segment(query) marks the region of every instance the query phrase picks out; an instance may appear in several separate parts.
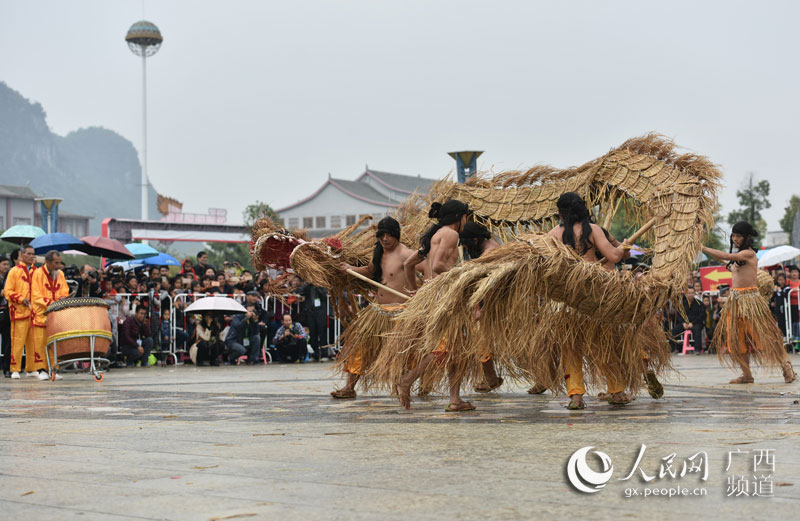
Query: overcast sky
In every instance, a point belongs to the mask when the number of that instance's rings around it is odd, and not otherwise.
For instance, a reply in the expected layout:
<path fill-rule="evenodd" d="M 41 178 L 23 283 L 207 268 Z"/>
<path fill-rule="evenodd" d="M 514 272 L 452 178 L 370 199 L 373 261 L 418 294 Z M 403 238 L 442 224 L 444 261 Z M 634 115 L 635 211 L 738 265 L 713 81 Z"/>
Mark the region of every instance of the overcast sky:
<path fill-rule="evenodd" d="M 778 221 L 791 194 L 800 194 L 798 167 L 798 65 L 800 1 L 667 1 L 387 1 L 145 0 L 144 17 L 159 26 L 165 39 L 160 52 L 148 61 L 149 165 L 151 182 L 159 192 L 185 202 L 184 210 L 204 213 L 208 207 L 228 208 L 230 222 L 240 222 L 243 207 L 259 198 L 278 208 L 310 195 L 328 176 L 354 179 L 368 163 L 372 169 L 442 178 L 455 166 L 445 152 L 464 149 L 485 150 L 478 167 L 498 171 L 545 163 L 563 167 L 585 163 L 631 137 L 655 130 L 723 166 L 726 188 L 722 195 L 723 215 L 736 206 L 735 192 L 749 170 L 770 181 L 772 208 L 765 213 L 770 231 L 779 229 Z M 142 0 L 0 0 L 0 80 L 46 108 L 50 127 L 61 135 L 85 126 L 104 126 L 141 145 L 141 66 L 123 41 L 129 25 L 142 18 Z"/>

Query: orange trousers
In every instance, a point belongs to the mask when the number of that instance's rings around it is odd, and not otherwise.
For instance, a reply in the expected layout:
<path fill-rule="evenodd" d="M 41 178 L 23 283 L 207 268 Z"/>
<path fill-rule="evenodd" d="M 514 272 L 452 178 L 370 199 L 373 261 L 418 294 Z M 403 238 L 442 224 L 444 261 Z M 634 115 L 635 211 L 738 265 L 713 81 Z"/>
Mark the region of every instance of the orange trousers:
<path fill-rule="evenodd" d="M 26 372 L 32 372 L 44 369 L 45 365 L 43 355 L 43 349 L 40 351 L 35 338 L 40 334 L 36 330 L 41 330 L 41 335 L 44 336 L 45 328 L 37 328 L 32 325 L 30 318 L 11 321 L 11 353 L 10 370 L 13 372 L 19 372 L 21 368 L 23 349 L 25 350 L 26 358 Z"/>

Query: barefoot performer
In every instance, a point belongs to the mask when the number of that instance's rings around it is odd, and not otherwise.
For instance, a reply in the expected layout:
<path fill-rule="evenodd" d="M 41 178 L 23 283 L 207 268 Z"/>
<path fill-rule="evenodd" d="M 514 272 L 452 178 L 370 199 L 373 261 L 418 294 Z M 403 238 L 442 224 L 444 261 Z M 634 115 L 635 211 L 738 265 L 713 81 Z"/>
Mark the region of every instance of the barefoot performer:
<path fill-rule="evenodd" d="M 757 258 L 753 243 L 758 234 L 751 224 L 741 220 L 733 226 L 730 238 L 730 251 L 726 252 L 706 247 L 702 248 L 703 253 L 721 261 L 728 261 L 727 267 L 732 273 L 732 288 L 722 310 L 712 344 L 716 349 L 720 360 L 730 365 L 738 364 L 743 374 L 729 382 L 733 384 L 745 384 L 754 382 L 750 367 L 750 357 L 761 365 L 779 366 L 782 370 L 785 382 L 790 384 L 797 378 L 783 346 L 783 338 L 766 300 L 760 295 L 757 282 Z"/>
<path fill-rule="evenodd" d="M 437 223 L 432 225 L 421 238 L 421 246 L 419 250 L 408 257 L 404 264 L 405 272 L 408 286 L 415 292 L 418 288 L 414 268 L 426 259 L 430 260 L 425 270 L 425 281 L 430 280 L 454 267 L 458 259 L 459 234 L 463 230 L 469 210 L 467 204 L 455 199 L 451 199 L 443 203 L 432 203 L 428 216 L 437 219 Z M 412 385 L 428 368 L 435 359 L 439 364 L 448 357 L 447 338 L 442 338 L 437 350 L 425 356 L 416 367 L 402 375 L 397 385 L 397 392 L 401 405 L 406 409 L 410 409 L 410 393 Z M 461 379 L 456 377 L 450 365 L 448 367 L 450 398 L 446 411 L 451 412 L 473 410 L 476 408 L 469 402 L 463 401 L 460 396 Z"/>
<path fill-rule="evenodd" d="M 556 203 L 562 223 L 547 233 L 572 248 L 588 262 L 598 262 L 602 256 L 606 262 L 614 264 L 622 259 L 628 246 L 627 239 L 616 248 L 609 242 L 600 226 L 591 223 L 588 210 L 584 201 L 578 193 L 568 192 L 561 195 Z M 570 349 L 564 351 L 566 358 L 562 361 L 565 371 L 565 379 L 569 400 L 568 409 L 575 410 L 586 408 L 583 399 L 585 389 L 583 374 L 583 360 L 575 355 L 581 350 Z M 623 387 L 612 374 L 606 374 L 610 403 L 628 403 L 631 399 L 625 396 Z M 580 339 L 585 343 L 581 348 L 588 349 L 589 338 Z M 566 315 L 558 319 L 567 319 Z"/>
<path fill-rule="evenodd" d="M 352 399 L 356 397 L 355 386 L 361 376 L 371 365 L 379 353 L 383 343 L 383 335 L 391 330 L 393 317 L 402 307 L 404 300 L 399 296 L 383 289 L 377 289 L 376 303 L 369 303 L 347 327 L 342 336 L 342 350 L 337 358 L 337 367 L 347 374 L 346 386 L 331 392 L 331 397 L 339 399 Z M 394 218 L 386 216 L 377 223 L 376 240 L 371 261 L 365 266 L 355 267 L 342 262 L 342 271 L 350 270 L 373 279 L 394 290 L 407 295 L 405 273 L 403 267 L 404 260 L 415 252 L 400 242 L 401 230 L 400 224 Z"/>
<path fill-rule="evenodd" d="M 479 258 L 482 254 L 492 251 L 500 247 L 500 245 L 492 236 L 489 230 L 484 226 L 475 222 L 467 222 L 459 235 L 460 243 L 463 249 L 465 249 L 468 259 L 470 260 Z M 487 347 L 486 353 L 481 359 L 485 382 L 475 386 L 473 391 L 485 393 L 493 391 L 502 385 L 503 381 L 497 374 L 494 362 Z M 479 320 L 481 310 L 479 306 L 476 310 L 476 319 Z"/>

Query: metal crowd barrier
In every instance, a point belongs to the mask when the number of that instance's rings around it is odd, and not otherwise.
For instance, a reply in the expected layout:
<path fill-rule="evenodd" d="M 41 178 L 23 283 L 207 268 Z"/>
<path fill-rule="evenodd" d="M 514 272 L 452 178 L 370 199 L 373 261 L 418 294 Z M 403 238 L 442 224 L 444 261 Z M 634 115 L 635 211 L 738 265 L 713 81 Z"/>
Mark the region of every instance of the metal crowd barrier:
<path fill-rule="evenodd" d="M 213 296 L 233 298 L 244 303 L 246 295 L 242 294 L 199 293 L 180 293 L 170 300 L 170 339 L 168 355 L 172 356 L 176 365 L 181 364 L 178 357 L 178 353 L 189 353 L 186 348 L 177 348 L 177 334 L 178 324 L 174 317 L 176 308 L 175 304 L 179 299 L 188 304 L 189 297 L 193 300 L 207 296 Z M 292 314 L 300 313 L 300 302 L 296 301 L 288 305 L 283 303 L 278 297 L 270 296 L 259 297 L 263 309 L 277 313 L 279 303 Z M 335 316 L 332 324 L 326 324 L 328 334 L 325 338 L 330 341 L 329 345 L 338 350 L 339 339 L 342 330 L 341 321 Z M 331 317 L 331 305 L 329 294 L 326 298 L 326 316 Z M 187 317 L 184 311 L 183 331 L 187 330 L 186 323 Z M 285 302 L 290 295 L 282 295 Z M 331 342 L 330 335 L 332 329 L 334 334 Z M 264 339 L 268 344 L 271 339 Z M 358 296 L 360 304 L 362 296 Z"/>
<path fill-rule="evenodd" d="M 800 303 L 800 287 L 789 290 L 787 294 L 784 308 L 786 328 L 786 334 L 785 341 L 788 346 L 793 343 L 795 337 L 794 332 L 794 325 L 800 321 L 800 318 L 792 315 L 792 307 L 791 305 L 792 295 L 794 295 Z"/>

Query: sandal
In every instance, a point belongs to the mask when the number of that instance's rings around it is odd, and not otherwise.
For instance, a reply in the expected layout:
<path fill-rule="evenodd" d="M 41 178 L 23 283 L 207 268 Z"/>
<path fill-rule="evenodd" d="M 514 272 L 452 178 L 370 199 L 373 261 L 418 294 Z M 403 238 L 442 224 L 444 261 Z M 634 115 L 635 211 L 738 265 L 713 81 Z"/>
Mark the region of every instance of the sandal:
<path fill-rule="evenodd" d="M 331 397 L 337 399 L 352 399 L 356 398 L 356 390 L 340 389 L 339 390 L 335 390 L 330 393 Z"/>
<path fill-rule="evenodd" d="M 608 397 L 608 403 L 612 405 L 626 405 L 632 402 L 632 397 L 628 394 L 624 392 L 614 393 Z"/>
<path fill-rule="evenodd" d="M 568 410 L 582 410 L 586 408 L 586 404 L 582 399 L 582 395 L 574 395 L 580 397 L 576 400 L 574 397 L 570 397 L 571 399 L 567 407 Z"/>
<path fill-rule="evenodd" d="M 498 388 L 502 385 L 504 381 L 502 377 L 498 377 L 496 381 L 495 385 L 491 386 L 485 383 L 474 387 L 474 392 L 486 393 L 490 392 Z"/>
<path fill-rule="evenodd" d="M 532 395 L 536 395 L 543 394 L 547 389 L 548 388 L 540 384 L 536 384 L 526 391 L 528 392 L 527 393 Z"/>
<path fill-rule="evenodd" d="M 743 375 L 739 377 L 734 379 L 729 382 L 731 384 L 749 384 L 754 383 L 754 379 L 753 377 L 749 377 L 749 378 Z"/>
<path fill-rule="evenodd" d="M 448 412 L 456 412 L 471 411 L 477 409 L 474 405 L 469 402 L 462 402 L 458 404 L 451 404 L 453 403 L 448 404 L 444 411 Z"/>

